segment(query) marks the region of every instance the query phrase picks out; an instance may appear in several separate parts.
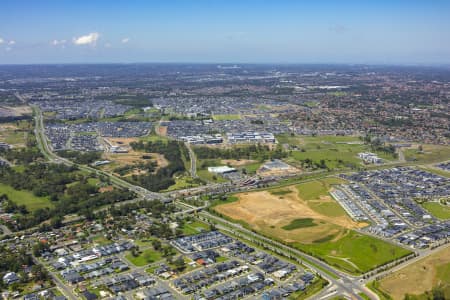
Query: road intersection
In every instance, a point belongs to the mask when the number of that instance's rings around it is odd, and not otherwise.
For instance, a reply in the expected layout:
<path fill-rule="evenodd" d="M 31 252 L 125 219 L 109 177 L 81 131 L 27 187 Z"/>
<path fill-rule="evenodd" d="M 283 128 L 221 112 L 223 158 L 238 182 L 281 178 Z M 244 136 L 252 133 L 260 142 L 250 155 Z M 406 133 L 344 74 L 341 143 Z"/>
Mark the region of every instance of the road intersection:
<path fill-rule="evenodd" d="M 201 207 L 196 207 L 183 203 L 177 202 L 187 208 L 178 214 L 189 214 L 196 213 L 202 219 L 215 224 L 217 228 L 232 235 L 262 246 L 278 254 L 288 258 L 293 259 L 315 272 L 324 278 L 329 282 L 328 286 L 313 297 L 316 299 L 328 299 L 333 298 L 339 295 L 354 299 L 363 299 L 360 294 L 364 294 L 371 299 L 380 299 L 377 295 L 365 286 L 366 284 L 376 278 L 402 268 L 418 260 L 435 252 L 436 250 L 428 250 L 420 251 L 418 256 L 394 266 L 388 270 L 363 278 L 363 276 L 355 276 L 341 271 L 314 257 L 288 246 L 247 229 L 238 224 L 234 223 L 205 211 L 207 204 Z M 235 191 L 236 187 L 229 183 L 215 184 L 209 184 L 205 186 L 167 193 L 157 193 L 149 191 L 147 189 L 134 185 L 111 174 L 85 165 L 79 165 L 67 159 L 60 157 L 53 152 L 46 139 L 42 112 L 35 106 L 33 106 L 36 125 L 35 130 L 38 146 L 41 151 L 48 160 L 57 163 L 62 163 L 68 165 L 76 165 L 82 170 L 104 176 L 109 178 L 112 183 L 119 187 L 126 188 L 134 192 L 139 196 L 136 199 L 125 202 L 144 200 L 158 200 L 169 201 L 186 194 L 201 194 L 207 192 L 215 191 L 226 192 Z M 189 145 L 187 145 L 190 158 L 190 172 L 192 177 L 196 177 L 196 161 L 195 154 Z M 69 299 L 74 299 L 67 287 L 63 284 L 59 278 L 54 278 L 55 283 L 59 286 Z"/>

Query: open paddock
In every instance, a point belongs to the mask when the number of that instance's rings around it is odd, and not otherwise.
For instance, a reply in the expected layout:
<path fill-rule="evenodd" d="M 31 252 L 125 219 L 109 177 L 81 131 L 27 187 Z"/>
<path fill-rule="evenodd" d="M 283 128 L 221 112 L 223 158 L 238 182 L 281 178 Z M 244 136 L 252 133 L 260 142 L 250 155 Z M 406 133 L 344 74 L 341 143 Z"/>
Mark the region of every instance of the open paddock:
<path fill-rule="evenodd" d="M 213 207 L 218 213 L 235 220 L 263 234 L 290 244 L 294 247 L 318 257 L 343 270 L 355 274 L 360 274 L 396 258 L 409 254 L 409 251 L 384 241 L 356 232 L 357 229 L 367 226 L 367 223 L 353 221 L 345 212 L 340 205 L 331 198 L 328 193 L 333 184 L 341 183 L 342 179 L 330 177 L 280 188 L 251 192 L 238 193 L 234 196 L 233 201 Z"/>
<path fill-rule="evenodd" d="M 397 271 L 380 281 L 379 288 L 383 291 L 391 295 L 392 299 L 404 299 L 406 294 L 415 295 L 420 295 L 440 284 L 446 288 L 447 292 L 446 296 L 450 298 L 450 247 L 447 247 L 439 251 L 404 268 Z"/>

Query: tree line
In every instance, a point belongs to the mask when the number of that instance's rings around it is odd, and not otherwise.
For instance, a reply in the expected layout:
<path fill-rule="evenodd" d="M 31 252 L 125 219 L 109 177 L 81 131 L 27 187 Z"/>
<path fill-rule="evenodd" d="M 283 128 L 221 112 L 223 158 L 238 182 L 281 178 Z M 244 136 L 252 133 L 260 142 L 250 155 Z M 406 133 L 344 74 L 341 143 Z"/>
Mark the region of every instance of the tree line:
<path fill-rule="evenodd" d="M 101 157 L 102 152 L 92 151 L 88 152 L 84 152 L 69 150 L 63 150 L 58 152 L 58 155 L 62 157 L 66 158 L 78 164 L 89 164 L 94 162 L 100 159 Z"/>

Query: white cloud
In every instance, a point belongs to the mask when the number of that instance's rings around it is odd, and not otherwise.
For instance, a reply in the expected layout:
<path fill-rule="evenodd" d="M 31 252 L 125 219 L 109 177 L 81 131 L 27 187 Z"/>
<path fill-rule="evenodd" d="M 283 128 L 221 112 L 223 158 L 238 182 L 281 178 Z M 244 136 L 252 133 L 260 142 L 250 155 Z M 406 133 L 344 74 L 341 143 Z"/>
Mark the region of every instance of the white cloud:
<path fill-rule="evenodd" d="M 110 48 L 112 45 L 109 43 L 105 43 L 104 47 L 106 48 Z"/>
<path fill-rule="evenodd" d="M 51 44 L 55 46 L 62 45 L 64 45 L 66 42 L 66 40 L 56 40 L 56 39 L 52 41 Z"/>
<path fill-rule="evenodd" d="M 17 43 L 13 40 L 10 40 L 8 44 L 9 45 L 14 45 Z"/>
<path fill-rule="evenodd" d="M 127 38 L 123 38 L 121 41 L 123 44 L 128 43 L 130 40 L 128 37 Z"/>
<path fill-rule="evenodd" d="M 0 40 L 0 44 L 4 43 L 4 41 L 1 37 Z"/>
<path fill-rule="evenodd" d="M 7 47 L 6 49 L 5 47 L 5 51 L 9 52 L 10 51 L 13 49 L 11 47 Z"/>
<path fill-rule="evenodd" d="M 89 33 L 89 34 L 78 37 L 76 37 L 73 39 L 73 43 L 76 45 L 95 45 L 99 37 L 99 33 L 95 32 L 91 33 Z"/>

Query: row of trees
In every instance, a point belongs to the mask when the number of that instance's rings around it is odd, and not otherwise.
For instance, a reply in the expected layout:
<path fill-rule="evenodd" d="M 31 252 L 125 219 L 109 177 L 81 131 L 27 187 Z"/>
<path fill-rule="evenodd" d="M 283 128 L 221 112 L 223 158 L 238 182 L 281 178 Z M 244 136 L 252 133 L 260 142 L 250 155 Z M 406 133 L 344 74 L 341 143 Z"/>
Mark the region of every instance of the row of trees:
<path fill-rule="evenodd" d="M 62 157 L 66 158 L 78 164 L 89 164 L 100 159 L 101 157 L 101 152 L 92 151 L 88 152 L 84 152 L 69 150 L 63 150 L 58 152 L 58 155 Z"/>

